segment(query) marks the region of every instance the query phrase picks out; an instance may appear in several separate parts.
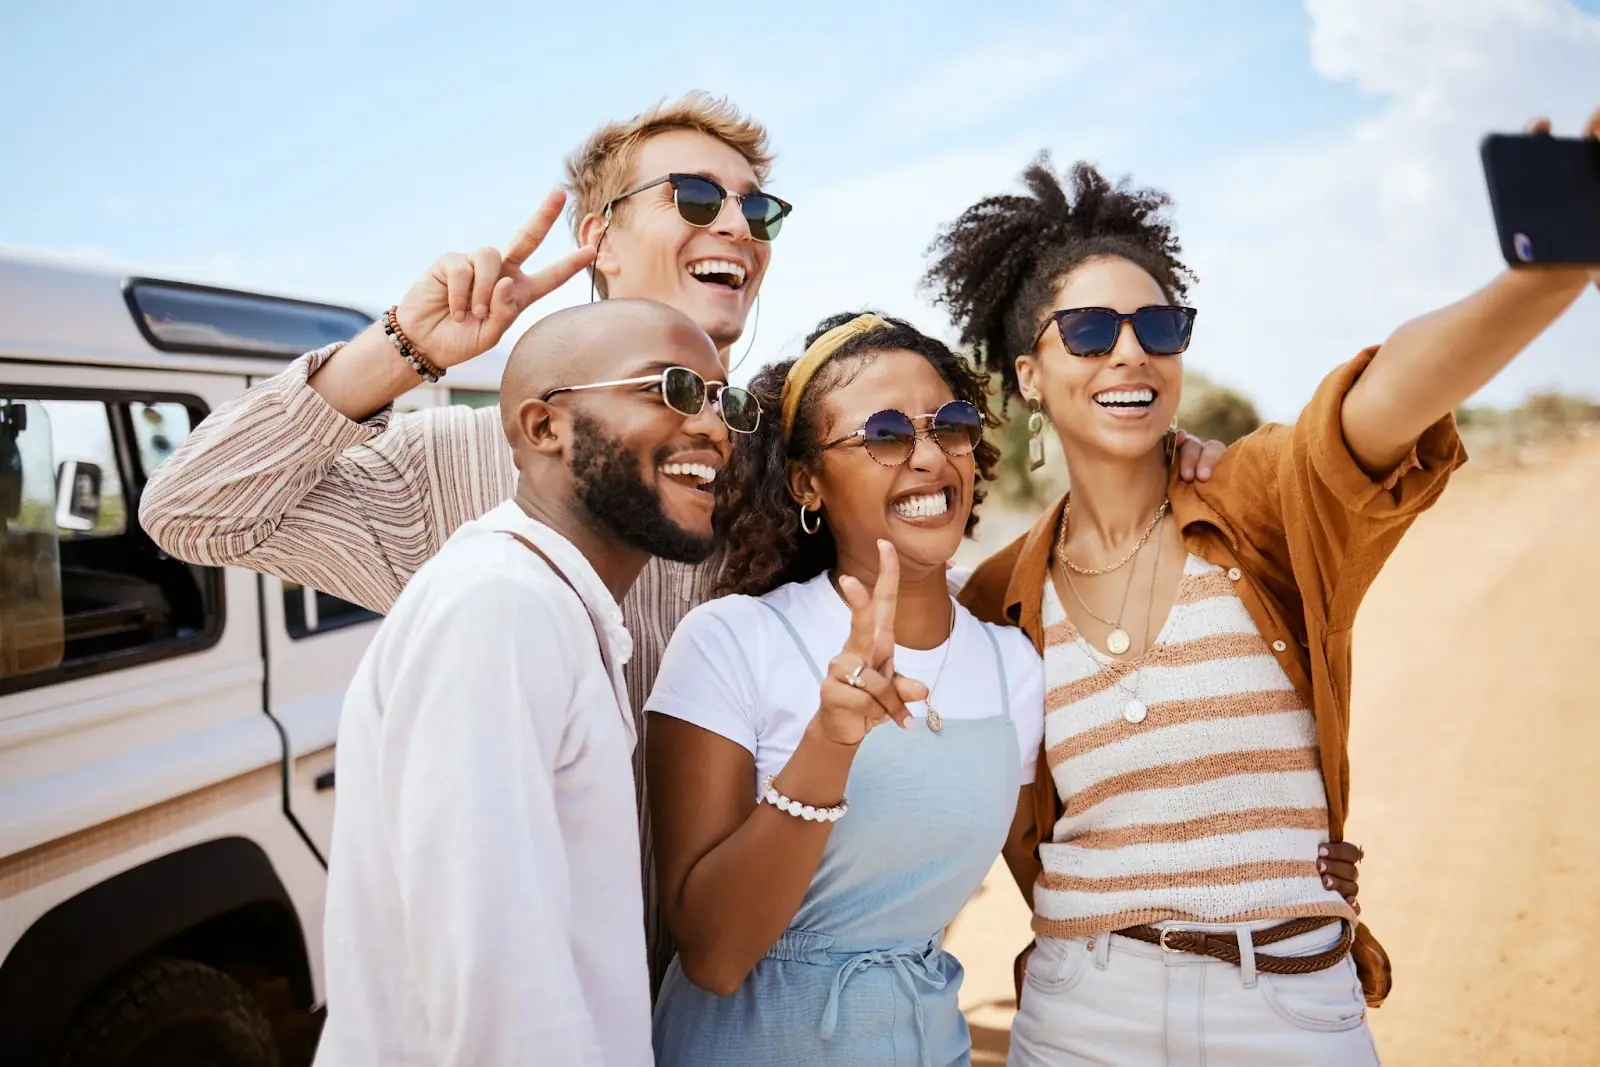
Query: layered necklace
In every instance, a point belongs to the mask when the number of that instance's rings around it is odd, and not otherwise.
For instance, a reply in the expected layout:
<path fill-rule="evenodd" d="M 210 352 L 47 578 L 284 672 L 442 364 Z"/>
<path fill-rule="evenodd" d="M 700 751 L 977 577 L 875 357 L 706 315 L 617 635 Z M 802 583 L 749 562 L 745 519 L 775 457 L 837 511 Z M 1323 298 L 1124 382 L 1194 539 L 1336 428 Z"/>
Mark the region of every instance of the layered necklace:
<path fill-rule="evenodd" d="M 1067 512 L 1064 512 L 1057 553 L 1063 580 L 1074 599 L 1094 618 L 1113 629 L 1107 640 L 1107 648 L 1115 655 L 1123 655 L 1132 642 L 1120 625 L 1136 570 L 1130 571 L 1117 621 L 1106 620 L 1091 609 L 1072 583 L 1069 570 L 1085 573 L 1111 573 L 1133 560 L 1152 534 L 1161 527 L 1168 510 L 1169 501 L 1164 501 L 1135 548 L 1116 565 L 1097 572 L 1086 571 L 1073 565 L 1065 553 Z M 1142 679 L 1142 659 L 1131 671 L 1134 685 L 1130 691 L 1120 673 L 1123 666 L 1117 663 L 1102 666 L 1089 652 L 1084 652 L 1096 668 L 1113 670 L 1113 685 L 1127 700 L 1123 712 L 1124 719 L 1131 724 L 1142 723 L 1148 714 L 1148 705 L 1141 699 Z M 1150 634 L 1156 587 L 1159 580 L 1162 543 L 1158 537 L 1147 608 L 1141 653 L 1141 657 L 1149 652 L 1151 640 Z"/>
<path fill-rule="evenodd" d="M 1106 619 L 1093 611 L 1074 585 L 1070 571 L 1086 576 L 1098 576 L 1112 573 L 1125 566 L 1135 558 L 1148 541 L 1170 508 L 1170 499 L 1164 499 L 1135 545 L 1121 560 L 1110 566 L 1092 569 L 1079 566 L 1070 560 L 1066 550 L 1069 528 L 1071 500 L 1069 495 L 1064 508 L 1058 534 L 1056 553 L 1063 581 L 1072 595 L 1091 617 L 1111 628 L 1107 641 L 1107 649 L 1114 655 L 1124 655 L 1131 646 L 1131 640 L 1122 623 L 1134 575 L 1131 571 L 1125 585 L 1123 598 L 1115 620 Z"/>

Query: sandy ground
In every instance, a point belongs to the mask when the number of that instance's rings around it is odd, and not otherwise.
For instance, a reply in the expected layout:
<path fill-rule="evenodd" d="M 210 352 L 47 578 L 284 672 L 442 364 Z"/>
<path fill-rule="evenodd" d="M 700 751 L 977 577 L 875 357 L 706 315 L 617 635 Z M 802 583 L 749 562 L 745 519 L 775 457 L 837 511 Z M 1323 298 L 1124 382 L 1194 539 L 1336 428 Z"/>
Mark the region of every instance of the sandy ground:
<path fill-rule="evenodd" d="M 1351 839 L 1366 848 L 1361 895 L 1365 916 L 1392 956 L 1397 983 L 1386 1005 L 1368 1015 L 1386 1065 L 1572 1065 L 1600 1063 L 1600 803 L 1600 554 L 1593 545 L 1600 522 L 1600 441 L 1561 449 L 1522 469 L 1463 469 L 1437 506 L 1415 526 L 1370 593 L 1358 621 L 1355 657 Z M 1027 911 L 1000 865 L 951 931 L 949 946 L 968 967 L 963 999 L 974 1034 L 974 1064 L 1003 1064 L 1012 1003 L 1011 959 L 1027 938 Z M 990 538 L 1017 526 L 996 517 Z"/>

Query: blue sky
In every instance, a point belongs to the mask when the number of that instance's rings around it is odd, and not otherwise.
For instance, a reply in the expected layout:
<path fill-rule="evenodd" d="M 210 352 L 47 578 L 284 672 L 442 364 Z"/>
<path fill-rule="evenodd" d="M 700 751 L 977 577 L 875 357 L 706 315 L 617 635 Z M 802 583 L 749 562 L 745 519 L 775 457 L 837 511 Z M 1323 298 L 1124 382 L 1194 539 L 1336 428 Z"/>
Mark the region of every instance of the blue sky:
<path fill-rule="evenodd" d="M 1081 157 L 1174 194 L 1178 227 L 1201 283 L 1193 298 L 1201 311 L 1191 363 L 1253 395 L 1272 417 L 1292 417 L 1326 369 L 1416 313 L 1469 292 L 1499 268 L 1476 152 L 1478 137 L 1544 110 L 1570 131 L 1600 100 L 1600 12 L 1569 0 L 1311 0 L 1307 3 L 997 3 L 879 3 L 729 6 L 616 3 L 548 11 L 367 0 L 325 3 L 2 3 L 0 17 L 0 242 L 189 277 L 379 306 L 393 301 L 439 252 L 502 242 L 559 176 L 561 160 L 596 124 L 693 87 L 726 93 L 769 125 L 780 156 L 772 187 L 798 206 L 775 251 L 750 366 L 789 352 L 810 324 L 831 311 L 871 304 L 945 332 L 949 326 L 915 291 L 924 249 L 936 230 L 976 197 L 1011 187 L 1019 170 L 1043 147 L 1062 165 Z M 1486 394 L 1501 403 L 1551 385 L 1600 395 L 1600 294 L 1595 293 Z M 550 298 L 550 309 L 587 297 L 572 286 Z"/>

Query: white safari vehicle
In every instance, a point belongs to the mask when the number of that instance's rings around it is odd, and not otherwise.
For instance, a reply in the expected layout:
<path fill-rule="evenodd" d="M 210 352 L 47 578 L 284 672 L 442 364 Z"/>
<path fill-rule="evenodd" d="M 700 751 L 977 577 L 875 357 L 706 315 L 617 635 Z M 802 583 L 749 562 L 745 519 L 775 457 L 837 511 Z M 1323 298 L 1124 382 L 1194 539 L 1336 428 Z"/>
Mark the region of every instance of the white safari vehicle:
<path fill-rule="evenodd" d="M 136 522 L 140 494 L 150 474 L 205 415 L 306 350 L 354 335 L 372 319 L 356 309 L 87 269 L 0 251 L 0 1061 L 9 1066 L 262 1065 L 303 1061 L 314 1044 L 323 989 L 321 928 L 331 827 L 337 718 L 344 687 L 375 627 L 375 615 L 334 597 L 241 570 L 195 567 L 164 554 Z M 495 402 L 494 383 L 483 390 L 420 386 L 399 407 Z"/>

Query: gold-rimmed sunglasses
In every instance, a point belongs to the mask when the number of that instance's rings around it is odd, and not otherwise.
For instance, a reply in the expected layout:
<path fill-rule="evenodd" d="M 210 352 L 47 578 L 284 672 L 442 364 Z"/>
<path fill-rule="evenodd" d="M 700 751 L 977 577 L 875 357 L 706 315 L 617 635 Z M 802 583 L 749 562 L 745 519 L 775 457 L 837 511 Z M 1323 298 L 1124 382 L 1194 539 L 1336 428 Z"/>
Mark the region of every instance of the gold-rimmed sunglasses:
<path fill-rule="evenodd" d="M 631 386 L 657 384 L 660 397 L 669 409 L 688 418 L 698 415 L 709 401 L 730 431 L 745 434 L 753 433 L 759 427 L 761 414 L 759 402 L 748 390 L 721 382 L 707 382 L 701 375 L 687 368 L 673 366 L 656 374 L 550 389 L 540 398 L 545 400 L 562 393 Z"/>

